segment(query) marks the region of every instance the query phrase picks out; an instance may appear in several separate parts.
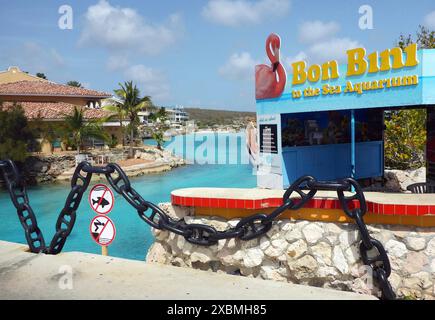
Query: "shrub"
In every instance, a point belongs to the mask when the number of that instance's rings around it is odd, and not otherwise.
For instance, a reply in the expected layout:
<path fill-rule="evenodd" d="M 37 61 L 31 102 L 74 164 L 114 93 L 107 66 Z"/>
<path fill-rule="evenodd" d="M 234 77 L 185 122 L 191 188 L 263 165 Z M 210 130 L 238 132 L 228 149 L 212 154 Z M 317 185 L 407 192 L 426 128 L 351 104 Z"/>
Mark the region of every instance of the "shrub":
<path fill-rule="evenodd" d="M 11 159 L 17 161 L 24 161 L 28 155 L 28 151 L 36 146 L 35 138 L 33 133 L 24 114 L 24 111 L 20 105 L 15 104 L 11 107 L 6 108 L 0 105 L 0 159 Z"/>
<path fill-rule="evenodd" d="M 385 163 L 387 167 L 398 169 L 413 169 L 421 167 L 425 165 L 424 154 L 426 139 L 426 109 L 412 109 L 410 110 L 405 110 L 391 111 L 386 114 L 385 123 L 386 127 L 385 134 Z"/>

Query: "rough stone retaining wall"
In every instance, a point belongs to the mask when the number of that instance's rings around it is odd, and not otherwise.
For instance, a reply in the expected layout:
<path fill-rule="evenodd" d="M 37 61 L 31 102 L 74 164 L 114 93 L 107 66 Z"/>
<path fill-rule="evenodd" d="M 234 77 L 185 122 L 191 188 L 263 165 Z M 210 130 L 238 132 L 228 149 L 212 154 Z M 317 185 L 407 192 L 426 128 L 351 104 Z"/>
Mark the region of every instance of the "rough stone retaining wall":
<path fill-rule="evenodd" d="M 360 240 L 356 226 L 348 223 L 335 223 L 288 220 L 276 220 L 272 229 L 262 237 L 248 241 L 243 241 L 234 239 L 222 240 L 216 245 L 205 247 L 189 244 L 183 237 L 167 231 L 153 230 L 156 240 L 150 249 L 146 259 L 150 261 L 217 272 L 222 272 L 269 280 L 286 281 L 294 283 L 379 295 L 376 285 L 371 289 L 364 275 L 367 269 L 363 267 L 358 248 Z M 367 225 L 371 236 L 381 241 L 388 253 L 392 268 L 390 279 L 393 288 L 400 298 L 435 299 L 435 228 L 421 228 L 405 226 L 381 225 Z M 160 205 L 168 214 L 177 219 L 184 218 L 189 223 L 201 223 L 211 225 L 219 230 L 224 230 L 237 224 L 238 219 L 228 220 L 217 217 L 194 217 L 192 209 L 175 206 L 165 203 Z"/>

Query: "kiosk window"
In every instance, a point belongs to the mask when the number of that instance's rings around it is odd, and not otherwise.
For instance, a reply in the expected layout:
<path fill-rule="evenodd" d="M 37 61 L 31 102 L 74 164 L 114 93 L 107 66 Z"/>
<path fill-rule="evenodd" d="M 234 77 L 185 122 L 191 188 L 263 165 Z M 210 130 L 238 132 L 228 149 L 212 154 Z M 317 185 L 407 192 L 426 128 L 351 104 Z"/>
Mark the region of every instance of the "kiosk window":
<path fill-rule="evenodd" d="M 282 147 L 288 147 L 348 143 L 350 143 L 351 134 L 350 127 L 350 110 L 345 110 L 341 111 L 332 111 L 286 114 L 281 114 L 282 132 Z M 356 142 L 377 141 L 382 140 L 383 115 L 383 110 L 378 109 L 355 110 L 355 124 L 356 134 L 355 138 Z"/>

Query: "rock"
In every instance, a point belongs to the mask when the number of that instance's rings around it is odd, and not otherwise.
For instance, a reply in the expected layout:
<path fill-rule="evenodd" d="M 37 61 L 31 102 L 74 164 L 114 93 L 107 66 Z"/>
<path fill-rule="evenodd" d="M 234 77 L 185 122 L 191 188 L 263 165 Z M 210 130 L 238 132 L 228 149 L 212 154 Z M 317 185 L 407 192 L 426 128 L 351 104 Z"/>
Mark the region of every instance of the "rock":
<path fill-rule="evenodd" d="M 308 225 L 303 228 L 302 232 L 305 238 L 309 244 L 315 244 L 318 240 L 322 238 L 323 233 L 323 229 L 317 225 L 313 223 Z"/>
<path fill-rule="evenodd" d="M 425 252 L 427 255 L 432 257 L 435 256 L 435 237 L 434 237 L 428 242 Z"/>
<path fill-rule="evenodd" d="M 425 168 L 424 167 L 414 170 L 385 170 L 384 176 L 386 180 L 385 187 L 388 191 L 397 192 L 401 192 L 406 191 L 406 187 L 411 184 L 419 182 L 425 182 L 426 178 L 425 175 Z"/>
<path fill-rule="evenodd" d="M 342 251 L 340 247 L 336 246 L 335 246 L 333 250 L 333 258 L 332 258 L 334 266 L 343 274 L 347 274 L 349 272 L 349 268 L 345 258 Z"/>
<path fill-rule="evenodd" d="M 392 272 L 390 275 L 390 277 L 388 279 L 394 291 L 397 291 L 401 283 L 402 279 L 397 273 Z"/>
<path fill-rule="evenodd" d="M 305 241 L 301 239 L 291 244 L 290 244 L 287 249 L 287 260 L 289 264 L 290 265 L 293 261 L 301 256 L 307 252 L 307 245 Z"/>
<path fill-rule="evenodd" d="M 318 277 L 325 278 L 334 277 L 338 275 L 336 268 L 328 266 L 320 266 L 317 272 Z"/>
<path fill-rule="evenodd" d="M 348 231 L 345 231 L 339 234 L 339 240 L 342 248 L 345 250 L 359 240 L 360 240 L 359 231 L 357 230 L 352 230 Z"/>
<path fill-rule="evenodd" d="M 267 249 L 271 244 L 271 242 L 267 237 L 263 237 L 261 238 L 260 239 L 260 243 L 259 248 L 263 251 Z"/>
<path fill-rule="evenodd" d="M 334 223 L 327 223 L 326 227 L 326 231 L 329 233 L 336 234 L 340 234 L 342 232 L 342 228 L 340 228 L 340 226 Z"/>
<path fill-rule="evenodd" d="M 284 236 L 287 241 L 291 243 L 292 242 L 302 239 L 302 234 L 300 230 L 296 229 L 292 229 L 284 234 L 286 235 Z"/>
<path fill-rule="evenodd" d="M 268 280 L 283 281 L 287 281 L 286 277 L 282 275 L 279 271 L 279 265 L 274 263 L 268 262 L 269 263 L 264 263 L 260 268 L 260 276 L 264 279 Z"/>
<path fill-rule="evenodd" d="M 271 245 L 267 247 L 268 248 L 264 250 L 264 254 L 270 257 L 277 257 L 282 255 L 286 250 L 288 245 L 289 245 L 287 241 L 283 239 L 275 239 L 277 240 L 272 240 L 270 243 Z"/>
<path fill-rule="evenodd" d="M 432 284 L 429 273 L 425 272 L 420 272 L 418 273 L 413 275 L 412 277 L 403 279 L 403 286 L 407 288 L 417 290 L 426 289 L 431 288 Z"/>
<path fill-rule="evenodd" d="M 163 245 L 159 242 L 154 242 L 150 249 L 149 250 L 146 257 L 146 262 L 152 262 L 165 264 L 167 260 L 168 253 Z"/>
<path fill-rule="evenodd" d="M 344 253 L 347 260 L 350 265 L 354 264 L 361 259 L 359 248 L 359 246 L 358 244 L 354 244 L 347 249 L 346 248 Z"/>
<path fill-rule="evenodd" d="M 405 238 L 405 243 L 408 249 L 410 250 L 419 251 L 424 249 L 426 245 L 426 240 L 422 237 L 409 237 Z"/>
<path fill-rule="evenodd" d="M 264 253 L 258 248 L 249 248 L 251 249 L 244 250 L 243 263 L 244 266 L 249 268 L 259 266 L 262 262 L 264 257 Z"/>
<path fill-rule="evenodd" d="M 237 244 L 237 242 L 235 238 L 231 238 L 230 240 L 229 238 L 226 244 L 226 247 L 230 249 L 236 248 Z"/>
<path fill-rule="evenodd" d="M 309 255 L 305 255 L 294 263 L 288 266 L 291 272 L 291 276 L 292 275 L 298 279 L 311 278 L 315 277 L 315 272 L 318 267 L 316 260 L 311 256 Z"/>
<path fill-rule="evenodd" d="M 435 275 L 435 259 L 432 259 L 431 263 L 430 268 L 432 274 Z"/>
<path fill-rule="evenodd" d="M 316 246 L 311 247 L 311 252 L 313 255 L 321 265 L 330 265 L 331 263 L 331 255 L 332 249 L 330 245 L 325 242 L 321 241 L 323 242 L 319 242 Z"/>
<path fill-rule="evenodd" d="M 389 255 L 394 257 L 399 258 L 403 257 L 408 251 L 404 243 L 394 240 L 391 239 L 386 242 L 385 247 L 386 250 Z"/>
<path fill-rule="evenodd" d="M 213 259 L 211 250 L 207 248 L 196 246 L 193 251 L 191 255 L 190 254 L 190 259 L 192 262 L 196 262 L 205 263 L 209 262 Z"/>
<path fill-rule="evenodd" d="M 403 265 L 403 271 L 409 274 L 413 274 L 423 270 L 428 263 L 428 259 L 426 255 L 422 252 L 409 252 Z"/>

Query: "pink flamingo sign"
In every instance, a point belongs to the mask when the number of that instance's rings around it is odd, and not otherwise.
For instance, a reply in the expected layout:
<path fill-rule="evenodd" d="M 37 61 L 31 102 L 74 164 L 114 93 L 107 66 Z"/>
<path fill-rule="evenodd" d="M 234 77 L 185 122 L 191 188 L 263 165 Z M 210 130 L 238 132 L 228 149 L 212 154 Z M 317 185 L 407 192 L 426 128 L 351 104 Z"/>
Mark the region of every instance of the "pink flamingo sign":
<path fill-rule="evenodd" d="M 279 36 L 273 33 L 268 36 L 266 43 L 266 52 L 271 64 L 269 65 L 263 64 L 257 65 L 255 70 L 256 86 L 256 99 L 263 99 L 280 97 L 284 90 L 287 78 L 285 69 L 280 61 L 280 52 L 281 40 Z"/>

